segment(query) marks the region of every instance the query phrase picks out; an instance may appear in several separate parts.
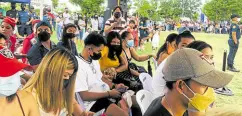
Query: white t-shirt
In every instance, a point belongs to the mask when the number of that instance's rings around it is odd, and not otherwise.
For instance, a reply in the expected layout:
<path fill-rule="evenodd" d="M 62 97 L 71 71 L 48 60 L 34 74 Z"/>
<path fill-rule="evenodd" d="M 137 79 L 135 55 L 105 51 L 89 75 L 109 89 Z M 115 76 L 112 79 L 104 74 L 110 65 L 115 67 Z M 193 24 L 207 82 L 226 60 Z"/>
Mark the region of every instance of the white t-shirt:
<path fill-rule="evenodd" d="M 98 31 L 98 19 L 91 19 L 92 29 L 92 31 Z"/>
<path fill-rule="evenodd" d="M 154 98 L 154 99 L 160 96 L 163 96 L 165 94 L 166 88 L 166 82 L 163 77 L 164 75 L 162 71 L 164 66 L 164 63 L 165 65 L 167 59 L 165 59 L 158 67 L 155 72 L 155 74 L 153 78 L 152 83 L 153 93 L 152 91 Z"/>
<path fill-rule="evenodd" d="M 78 68 L 76 80 L 75 87 L 75 92 L 87 91 L 92 92 L 104 92 L 110 90 L 109 86 L 101 80 L 102 76 L 102 71 L 101 73 L 100 66 L 98 60 L 92 60 L 92 62 L 89 62 L 85 60 L 81 57 L 76 56 L 77 58 L 78 64 Z M 84 104 L 86 108 L 89 107 L 90 104 L 93 105 L 92 101 L 84 101 Z"/>
<path fill-rule="evenodd" d="M 63 16 L 64 20 L 64 24 L 66 24 L 70 23 L 70 14 L 69 13 L 65 13 L 64 11 Z"/>

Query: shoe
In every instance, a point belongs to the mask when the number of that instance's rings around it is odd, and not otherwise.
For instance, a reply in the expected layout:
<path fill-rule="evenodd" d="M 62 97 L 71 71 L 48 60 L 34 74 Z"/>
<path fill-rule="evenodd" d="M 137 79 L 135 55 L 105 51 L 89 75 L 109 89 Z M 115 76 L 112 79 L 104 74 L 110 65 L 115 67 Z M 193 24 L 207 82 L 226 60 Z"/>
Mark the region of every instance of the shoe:
<path fill-rule="evenodd" d="M 222 87 L 224 88 L 214 89 L 215 93 L 227 96 L 233 96 L 234 95 L 232 91 L 228 88 L 226 87 Z"/>
<path fill-rule="evenodd" d="M 231 67 L 227 67 L 228 70 L 232 72 L 239 72 L 241 71 L 237 69 L 233 66 Z"/>

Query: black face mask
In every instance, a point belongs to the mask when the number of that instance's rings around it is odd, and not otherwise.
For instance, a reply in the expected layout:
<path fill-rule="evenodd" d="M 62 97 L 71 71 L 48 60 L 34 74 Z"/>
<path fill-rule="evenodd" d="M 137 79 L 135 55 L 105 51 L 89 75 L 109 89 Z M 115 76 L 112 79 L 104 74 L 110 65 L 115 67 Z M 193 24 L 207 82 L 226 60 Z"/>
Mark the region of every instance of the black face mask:
<path fill-rule="evenodd" d="M 15 9 L 17 7 L 15 6 L 11 6 L 12 9 Z"/>
<path fill-rule="evenodd" d="M 93 56 L 91 56 L 89 57 L 93 60 L 99 60 L 101 57 L 102 56 L 101 53 L 95 53 L 94 51 Z"/>
<path fill-rule="evenodd" d="M 63 89 L 67 88 L 67 87 L 69 83 L 69 79 L 64 79 L 63 82 Z"/>
<path fill-rule="evenodd" d="M 74 38 L 75 36 L 75 34 L 71 33 L 67 33 L 63 36 L 66 38 Z"/>
<path fill-rule="evenodd" d="M 50 39 L 50 33 L 46 32 L 47 31 L 43 31 L 38 34 L 39 41 L 44 42 Z"/>
<path fill-rule="evenodd" d="M 115 18 L 118 19 L 121 17 L 121 13 L 119 12 L 115 12 L 114 15 Z"/>
<path fill-rule="evenodd" d="M 120 45 L 111 45 L 111 48 L 116 51 L 120 50 Z"/>

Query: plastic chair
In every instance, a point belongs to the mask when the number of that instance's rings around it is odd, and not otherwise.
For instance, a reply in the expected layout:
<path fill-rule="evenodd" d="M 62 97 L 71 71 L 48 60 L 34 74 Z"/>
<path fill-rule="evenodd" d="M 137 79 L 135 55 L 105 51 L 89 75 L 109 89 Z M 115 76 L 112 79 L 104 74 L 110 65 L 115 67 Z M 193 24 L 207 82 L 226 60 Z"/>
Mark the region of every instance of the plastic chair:
<path fill-rule="evenodd" d="M 152 77 L 147 73 L 141 73 L 139 76 L 139 78 L 143 85 L 143 89 L 151 92 L 153 91 L 152 86 Z"/>
<path fill-rule="evenodd" d="M 141 109 L 142 115 L 144 115 L 144 114 L 153 100 L 153 98 L 152 93 L 146 90 L 141 90 L 137 92 L 136 97 L 137 102 Z"/>

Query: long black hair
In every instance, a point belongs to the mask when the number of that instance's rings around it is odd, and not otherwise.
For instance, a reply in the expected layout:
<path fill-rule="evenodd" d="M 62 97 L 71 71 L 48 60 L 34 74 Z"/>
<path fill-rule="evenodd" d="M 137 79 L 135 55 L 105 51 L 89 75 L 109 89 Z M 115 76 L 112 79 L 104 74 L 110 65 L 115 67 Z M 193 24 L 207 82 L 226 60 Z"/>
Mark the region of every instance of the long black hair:
<path fill-rule="evenodd" d="M 131 32 L 125 31 L 124 31 L 121 35 L 121 37 L 124 41 L 126 38 L 130 33 Z"/>
<path fill-rule="evenodd" d="M 212 46 L 207 43 L 203 41 L 194 41 L 188 45 L 187 48 L 191 48 L 195 49 L 199 51 L 201 51 L 206 48 L 208 48 L 212 49 Z"/>
<path fill-rule="evenodd" d="M 171 33 L 173 34 L 169 34 L 166 39 L 165 42 L 160 48 L 157 53 L 157 59 L 159 59 L 160 53 L 165 52 L 163 51 L 167 51 L 167 42 L 171 43 L 177 39 L 175 38 L 179 35 L 175 33 Z"/>
<path fill-rule="evenodd" d="M 65 26 L 63 30 L 62 37 L 61 41 L 63 42 L 63 46 L 68 49 L 71 50 L 71 47 L 69 43 L 69 39 L 72 39 L 70 38 L 66 38 L 65 36 L 67 32 L 66 32 L 68 28 L 72 27 L 76 28 L 77 27 L 73 24 L 70 23 L 66 25 Z"/>
<path fill-rule="evenodd" d="M 109 49 L 108 56 L 108 58 L 112 59 L 110 60 L 115 60 L 115 54 L 119 60 L 120 62 L 120 58 L 119 58 L 122 52 L 122 40 L 120 34 L 117 32 L 112 31 L 108 33 L 107 38 L 107 45 Z M 114 50 L 112 46 L 111 47 L 111 43 L 114 38 L 118 38 L 120 41 L 120 45 L 118 50 Z"/>

